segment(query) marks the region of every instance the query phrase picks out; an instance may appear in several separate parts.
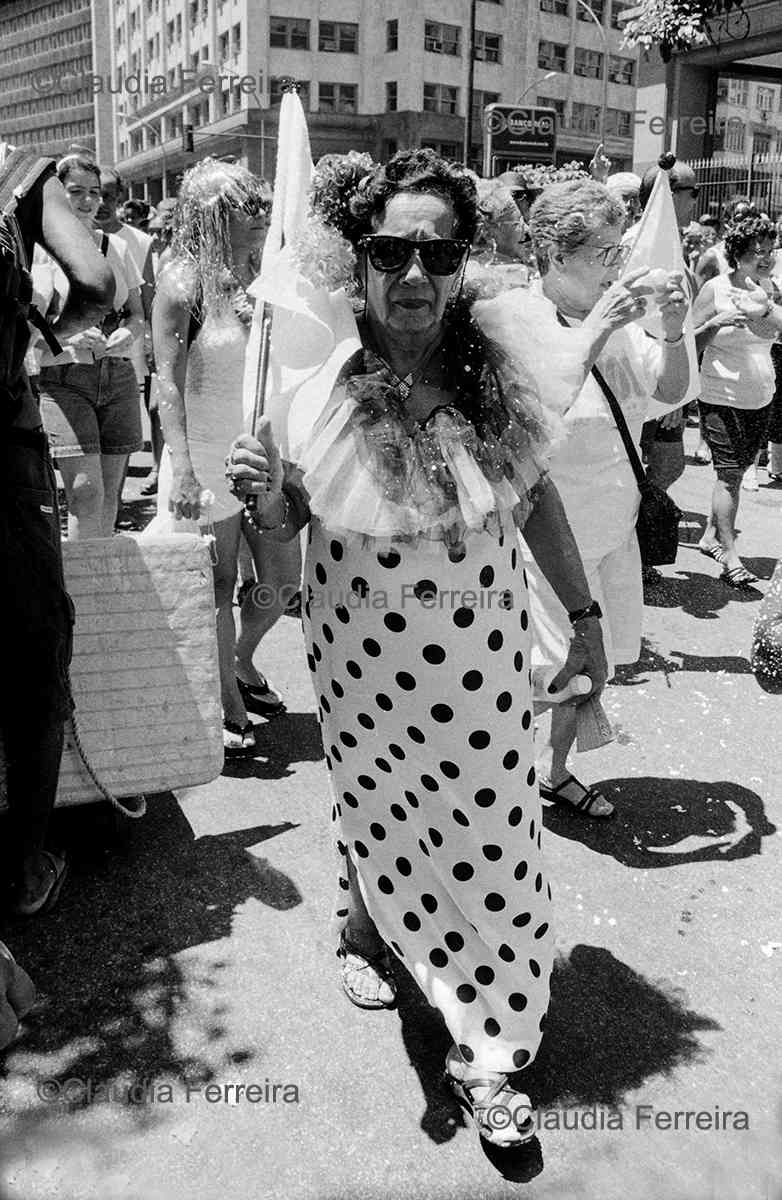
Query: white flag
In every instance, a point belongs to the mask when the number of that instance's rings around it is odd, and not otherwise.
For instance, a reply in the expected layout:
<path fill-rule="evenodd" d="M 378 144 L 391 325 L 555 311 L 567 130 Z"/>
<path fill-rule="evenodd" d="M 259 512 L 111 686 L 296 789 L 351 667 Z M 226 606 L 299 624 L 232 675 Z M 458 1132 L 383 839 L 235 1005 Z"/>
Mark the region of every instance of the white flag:
<path fill-rule="evenodd" d="M 266 382 L 261 408 L 270 418 L 274 436 L 284 458 L 294 459 L 306 432 L 307 416 L 298 400 L 303 384 L 320 370 L 328 360 L 334 360 L 334 376 L 345 359 L 359 344 L 349 302 L 343 294 L 320 291 L 301 275 L 291 258 L 290 246 L 308 221 L 309 190 L 314 170 L 305 115 L 298 93 L 291 91 L 283 95 L 279 122 L 277 162 L 271 218 L 259 276 L 247 290 L 257 299 L 245 360 L 244 391 L 244 415 L 248 431 L 261 382 L 263 342 L 262 319 L 271 310 L 271 331 Z M 292 397 L 297 396 L 297 433 L 288 431 Z M 330 376 L 319 381 L 327 399 L 333 381 Z"/>
<path fill-rule="evenodd" d="M 683 276 L 685 295 L 689 295 L 691 290 L 683 254 L 680 235 L 667 172 L 661 169 L 656 178 L 648 201 L 637 227 L 631 253 L 622 272 L 623 277 L 643 267 L 656 268 L 678 272 Z M 700 386 L 691 304 L 684 321 L 684 335 L 690 366 L 690 381 L 686 396 L 674 408 L 688 403 L 699 395 Z M 662 318 L 657 303 L 650 296 L 646 314 L 636 322 L 658 341 L 663 338 Z M 662 416 L 671 411 L 671 407 L 655 400 L 649 411 L 649 418 Z"/>

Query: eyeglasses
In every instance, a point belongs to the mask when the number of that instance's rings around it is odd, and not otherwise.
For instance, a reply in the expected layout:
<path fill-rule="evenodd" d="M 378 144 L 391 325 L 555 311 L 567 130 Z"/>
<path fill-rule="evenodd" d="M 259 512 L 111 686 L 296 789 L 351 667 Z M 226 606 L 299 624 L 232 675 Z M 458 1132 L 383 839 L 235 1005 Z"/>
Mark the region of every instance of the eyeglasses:
<path fill-rule="evenodd" d="M 629 258 L 632 247 L 626 244 L 620 243 L 611 244 L 606 246 L 596 246 L 589 243 L 583 243 L 586 248 L 598 251 L 597 257 L 601 259 L 604 267 L 608 268 L 618 264 L 622 264 Z"/>
<path fill-rule="evenodd" d="M 414 253 L 418 253 L 424 270 L 432 275 L 445 276 L 455 274 L 469 249 L 469 244 L 466 240 L 450 239 L 436 239 L 421 241 L 387 235 L 365 235 L 359 243 L 366 251 L 369 262 L 375 270 L 385 273 L 392 273 L 400 270 L 407 264 Z"/>

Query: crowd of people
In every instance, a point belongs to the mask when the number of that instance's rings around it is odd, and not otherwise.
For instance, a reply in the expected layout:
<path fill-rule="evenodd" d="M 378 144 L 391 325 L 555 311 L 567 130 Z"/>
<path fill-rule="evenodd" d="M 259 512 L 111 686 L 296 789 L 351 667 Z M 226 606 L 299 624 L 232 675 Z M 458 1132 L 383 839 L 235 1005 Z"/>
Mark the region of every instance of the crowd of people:
<path fill-rule="evenodd" d="M 691 221 L 699 190 L 687 164 L 664 159 L 643 176 L 611 174 L 605 158 L 533 193 L 517 179 L 484 180 L 426 150 L 410 150 L 379 164 L 356 154 L 318 164 L 309 218 L 346 272 L 329 286 L 353 324 L 289 402 L 299 414 L 299 433 L 281 436 L 269 420 L 247 433 L 242 381 L 256 306 L 249 286 L 258 274 L 273 197 L 268 185 L 237 164 L 204 159 L 185 174 L 178 196 L 151 211 L 144 201 L 123 199 L 121 178 L 83 154 L 71 154 L 26 181 L 15 213 L 43 320 L 32 334 L 19 320 L 2 344 L 6 438 L 2 548 L 14 587 L 2 598 L 26 690 L 3 698 L 2 727 L 8 771 L 13 912 L 31 916 L 52 908 L 68 867 L 46 842 L 70 697 L 67 672 L 73 613 L 63 584 L 57 492 L 49 450 L 63 479 L 69 538 L 112 537 L 130 454 L 141 448 L 141 402 L 150 414 L 154 466 L 141 491 L 158 497 L 160 528 L 195 521 L 214 538 L 216 626 L 226 756 L 255 753 L 254 715 L 274 718 L 285 702 L 255 665 L 256 652 L 294 590 L 301 588 L 304 646 L 316 698 L 342 867 L 337 908 L 341 987 L 357 1008 L 394 1007 L 396 959 L 407 967 L 454 1037 L 445 1068 L 455 1095 L 486 1141 L 505 1148 L 533 1137 L 534 1121 L 522 1078 L 544 1033 L 554 941 L 542 841 L 541 801 L 565 806 L 583 819 L 608 819 L 613 805 L 568 767 L 582 705 L 597 701 L 608 677 L 640 656 L 644 582 L 655 587 L 654 563 L 643 564 L 635 530 L 641 494 L 613 411 L 617 406 L 658 487 L 668 489 L 684 468 L 682 437 L 692 376 L 684 325 L 692 313 L 700 367 L 701 459 L 715 468 L 712 513 L 699 548 L 721 564 L 724 586 L 749 590 L 756 580 L 736 553 L 738 499 L 770 437 L 769 479 L 781 484 L 782 354 L 777 228 L 748 201 L 727 213 L 721 243 L 714 220 Z M 624 270 L 659 172 L 667 173 L 686 262 L 683 271 Z M 26 975 L 0 943 L 0 1044 L 9 1041 L 34 992 Z M 259 609 L 250 590 L 233 617 L 241 554 L 279 602 Z M 637 322 L 654 306 L 662 333 L 653 339 Z M 511 1115 L 503 1129 L 490 1121 L 496 1105 Z M 390 604 L 359 602 L 381 591 Z"/>

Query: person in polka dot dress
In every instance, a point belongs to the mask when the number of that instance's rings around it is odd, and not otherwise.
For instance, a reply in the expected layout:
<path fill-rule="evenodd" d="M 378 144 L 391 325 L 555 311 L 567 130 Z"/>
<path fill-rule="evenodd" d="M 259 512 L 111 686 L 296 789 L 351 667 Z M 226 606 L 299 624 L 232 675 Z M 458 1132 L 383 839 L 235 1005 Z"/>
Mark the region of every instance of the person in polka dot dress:
<path fill-rule="evenodd" d="M 476 221 L 475 187 L 470 177 L 428 151 L 409 151 L 376 168 L 353 202 L 360 264 L 365 274 L 366 316 L 359 329 L 363 347 L 344 366 L 294 467 L 283 465 L 265 418 L 257 434 L 234 441 L 227 470 L 237 495 L 256 494 L 261 522 L 273 539 L 288 540 L 309 522 L 303 597 L 306 651 L 316 693 L 342 863 L 342 987 L 359 1007 L 392 1007 L 396 993 L 387 948 L 406 966 L 430 1002 L 440 1010 L 455 1041 L 445 1066 L 457 1096 L 485 1139 L 504 1146 L 533 1136 L 530 1100 L 511 1077 L 534 1059 L 544 1026 L 553 954 L 551 896 L 541 850 L 541 813 L 534 765 L 527 588 L 516 532 L 521 527 L 538 564 L 569 610 L 591 604 L 583 569 L 557 494 L 542 465 L 546 433 L 533 392 L 511 386 L 473 323 L 460 324 L 454 302 Z M 596 691 L 606 678 L 599 622 L 586 620 L 579 629 L 557 687 L 576 674 L 588 674 Z M 496 1128 L 496 1110 L 513 1118 Z"/>

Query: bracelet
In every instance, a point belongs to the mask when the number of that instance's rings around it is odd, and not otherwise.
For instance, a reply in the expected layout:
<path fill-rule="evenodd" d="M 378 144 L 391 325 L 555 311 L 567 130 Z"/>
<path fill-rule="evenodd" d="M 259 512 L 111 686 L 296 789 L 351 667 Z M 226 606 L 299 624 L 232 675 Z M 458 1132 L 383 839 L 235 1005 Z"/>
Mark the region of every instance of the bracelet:
<path fill-rule="evenodd" d="M 260 519 L 259 517 L 254 527 L 261 533 L 272 532 L 283 528 L 288 522 L 290 515 L 291 505 L 286 491 L 282 489 L 279 496 L 282 500 L 282 518 L 275 524 L 267 526 L 260 524 Z"/>
<path fill-rule="evenodd" d="M 598 618 L 602 618 L 603 614 L 599 604 L 596 600 L 592 600 L 589 605 L 579 609 L 568 612 L 569 621 L 573 625 L 582 620 L 594 617 Z"/>
<path fill-rule="evenodd" d="M 672 339 L 665 337 L 664 340 L 667 345 L 674 346 L 681 344 L 684 339 L 684 333 L 683 329 L 676 338 Z"/>

